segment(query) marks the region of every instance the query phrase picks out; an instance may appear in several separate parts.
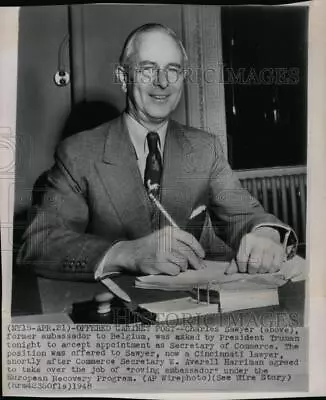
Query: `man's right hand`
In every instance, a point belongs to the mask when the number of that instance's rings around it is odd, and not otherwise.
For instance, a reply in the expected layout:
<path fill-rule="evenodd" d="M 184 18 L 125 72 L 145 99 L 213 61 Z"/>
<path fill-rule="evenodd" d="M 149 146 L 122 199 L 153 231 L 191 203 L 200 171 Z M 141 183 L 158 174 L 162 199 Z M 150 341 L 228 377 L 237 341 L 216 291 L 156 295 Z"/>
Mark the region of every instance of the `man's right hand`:
<path fill-rule="evenodd" d="M 130 241 L 125 241 L 119 242 L 119 254 L 116 260 L 119 266 L 126 270 L 142 274 L 159 274 L 176 275 L 190 267 L 194 269 L 206 268 L 203 260 L 205 253 L 202 247 L 194 236 L 180 229 L 170 227 L 166 227 L 162 229 L 142 238 Z"/>

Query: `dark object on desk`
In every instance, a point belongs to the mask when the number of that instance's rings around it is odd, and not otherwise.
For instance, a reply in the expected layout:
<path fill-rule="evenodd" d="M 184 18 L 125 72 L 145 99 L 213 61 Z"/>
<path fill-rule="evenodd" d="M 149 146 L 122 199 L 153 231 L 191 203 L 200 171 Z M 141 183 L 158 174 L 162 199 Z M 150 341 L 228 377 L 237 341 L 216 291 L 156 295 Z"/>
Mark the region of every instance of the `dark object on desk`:
<path fill-rule="evenodd" d="M 70 316 L 74 323 L 82 324 L 80 323 L 109 324 L 132 324 L 141 322 L 145 324 L 155 323 L 156 315 L 140 307 L 130 307 L 130 305 L 115 297 L 111 303 L 111 308 L 109 312 L 102 314 L 98 312 L 98 304 L 94 300 L 78 303 L 74 303 L 72 309 Z"/>
<path fill-rule="evenodd" d="M 33 314 L 37 315 L 42 314 L 43 310 L 42 303 L 42 297 L 40 291 L 39 282 L 38 278 L 27 270 L 20 269 L 14 268 L 13 272 L 12 291 L 12 299 L 11 312 L 13 316 L 31 315 Z"/>
<path fill-rule="evenodd" d="M 176 291 L 146 290 L 140 289 L 135 287 L 135 276 L 122 274 L 111 279 L 124 291 L 125 291 L 132 300 L 132 302 L 128 303 L 115 296 L 110 303 L 109 312 L 105 313 L 99 313 L 99 303 L 94 300 L 73 302 L 70 318 L 76 323 L 94 323 L 98 324 L 105 323 L 130 324 L 139 322 L 146 323 L 152 323 L 156 321 L 156 315 L 138 305 L 145 303 L 158 302 L 174 298 L 182 298 L 190 294 L 180 291 Z M 105 292 L 105 288 L 103 285 L 103 291 Z"/>

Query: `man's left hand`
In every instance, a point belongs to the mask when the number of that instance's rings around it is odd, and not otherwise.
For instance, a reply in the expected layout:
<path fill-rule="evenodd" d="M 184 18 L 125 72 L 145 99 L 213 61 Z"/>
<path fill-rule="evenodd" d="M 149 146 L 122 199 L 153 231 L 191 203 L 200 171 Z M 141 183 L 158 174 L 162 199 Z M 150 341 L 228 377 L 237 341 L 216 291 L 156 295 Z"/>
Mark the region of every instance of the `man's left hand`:
<path fill-rule="evenodd" d="M 279 271 L 283 262 L 284 254 L 283 247 L 280 242 L 280 235 L 278 231 L 269 227 L 259 227 L 254 231 L 243 236 L 241 240 L 238 252 L 236 258 L 236 263 L 239 271 L 226 270 L 228 274 L 236 272 L 248 273 L 252 274 L 259 273 L 270 273 Z"/>

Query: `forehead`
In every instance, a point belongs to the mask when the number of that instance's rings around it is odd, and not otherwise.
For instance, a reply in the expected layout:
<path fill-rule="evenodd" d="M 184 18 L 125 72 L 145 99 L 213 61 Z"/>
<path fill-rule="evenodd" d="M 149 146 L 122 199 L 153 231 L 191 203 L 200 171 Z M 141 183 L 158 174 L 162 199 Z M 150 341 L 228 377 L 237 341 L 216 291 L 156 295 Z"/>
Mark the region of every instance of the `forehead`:
<path fill-rule="evenodd" d="M 171 63 L 175 63 L 182 64 L 183 56 L 180 48 L 177 42 L 167 33 L 163 31 L 152 31 L 140 34 L 136 41 L 135 46 L 135 53 L 134 55 L 136 62 L 147 61 L 151 61 L 156 63 L 160 65 Z"/>

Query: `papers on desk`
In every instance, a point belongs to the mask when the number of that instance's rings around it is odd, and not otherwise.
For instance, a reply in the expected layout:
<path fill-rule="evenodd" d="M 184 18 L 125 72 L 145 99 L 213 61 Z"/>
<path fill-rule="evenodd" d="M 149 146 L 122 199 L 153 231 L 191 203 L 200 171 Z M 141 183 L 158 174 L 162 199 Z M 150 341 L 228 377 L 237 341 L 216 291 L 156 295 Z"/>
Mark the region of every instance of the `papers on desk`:
<path fill-rule="evenodd" d="M 158 320 L 164 320 L 174 315 L 176 319 L 181 318 L 185 315 L 195 316 L 209 314 L 219 311 L 224 312 L 279 305 L 278 288 L 290 280 L 296 281 L 305 279 L 305 260 L 297 256 L 283 264 L 281 269 L 278 273 L 259 274 L 237 273 L 227 275 L 225 272 L 230 264 L 226 262 L 206 261 L 206 269 L 198 270 L 189 270 L 176 276 L 154 275 L 138 277 L 135 282 L 135 287 L 146 289 L 175 290 L 193 290 L 194 297 L 155 303 L 141 305 L 157 315 Z M 200 291 L 205 294 L 202 297 L 198 295 Z M 195 299 L 197 290 L 197 304 Z"/>
<path fill-rule="evenodd" d="M 122 275 L 114 279 L 113 286 L 110 277 L 102 280 L 106 287 L 117 296 L 125 301 L 134 303 L 156 315 L 156 321 L 164 321 L 168 319 L 178 319 L 193 316 L 212 314 L 220 311 L 224 312 L 279 305 L 278 288 L 290 280 L 296 281 L 305 279 L 305 260 L 297 256 L 284 263 L 280 271 L 276 273 L 262 274 L 235 273 L 231 274 L 225 274 L 226 269 L 230 266 L 228 262 L 205 261 L 207 268 L 199 270 L 188 270 L 176 276 L 158 275 L 150 275 L 138 277 L 127 277 Z M 141 293 L 149 293 L 153 292 L 145 300 Z M 184 294 L 180 296 L 175 296 L 176 293 Z M 166 298 L 161 297 L 164 292 Z M 143 291 L 138 289 L 148 289 Z M 126 296 L 130 300 L 125 300 Z"/>
<path fill-rule="evenodd" d="M 138 288 L 149 289 L 172 290 L 189 290 L 197 286 L 204 287 L 208 285 L 211 289 L 220 290 L 223 288 L 232 290 L 253 289 L 272 289 L 283 285 L 289 280 L 297 281 L 305 279 L 305 260 L 297 256 L 292 259 L 284 263 L 280 271 L 275 273 L 259 274 L 237 273 L 227 275 L 225 272 L 229 264 L 229 262 L 205 261 L 207 268 L 199 270 L 188 270 L 175 276 L 161 275 L 149 275 L 136 278 L 135 285 Z"/>

